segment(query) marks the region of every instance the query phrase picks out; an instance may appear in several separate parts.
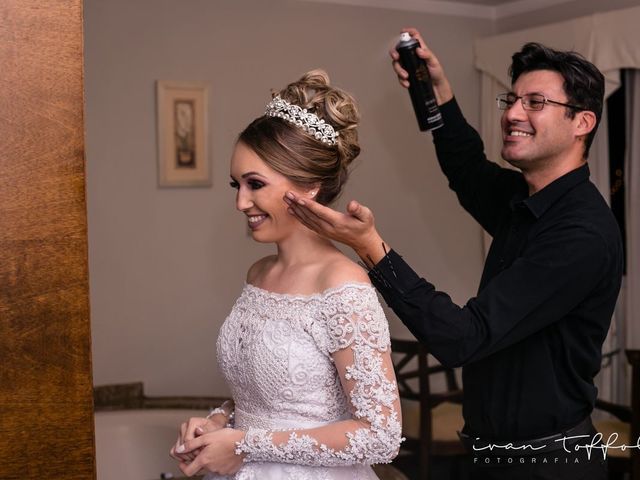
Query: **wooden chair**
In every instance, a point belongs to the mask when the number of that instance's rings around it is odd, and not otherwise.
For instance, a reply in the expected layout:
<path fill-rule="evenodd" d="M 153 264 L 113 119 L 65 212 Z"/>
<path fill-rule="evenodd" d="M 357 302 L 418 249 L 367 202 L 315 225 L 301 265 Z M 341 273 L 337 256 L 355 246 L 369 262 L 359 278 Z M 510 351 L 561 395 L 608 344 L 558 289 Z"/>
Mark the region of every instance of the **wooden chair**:
<path fill-rule="evenodd" d="M 615 433 L 619 436 L 614 445 L 624 445 L 636 446 L 640 435 L 640 350 L 626 350 L 626 357 L 631 366 L 632 383 L 631 388 L 631 406 L 620 405 L 601 400 L 596 400 L 596 409 L 606 411 L 616 418 L 593 422 L 596 429 L 603 434 L 603 441 L 607 440 L 611 434 Z M 640 480 L 640 451 L 636 448 L 623 450 L 617 449 L 609 449 L 607 455 L 611 479 L 621 479 L 625 473 L 629 473 L 631 480 Z"/>
<path fill-rule="evenodd" d="M 403 434 L 406 438 L 401 447 L 401 455 L 408 451 L 418 458 L 419 479 L 429 480 L 431 471 L 431 458 L 435 456 L 462 456 L 467 454 L 457 435 L 457 431 L 461 430 L 464 424 L 462 417 L 462 391 L 458 386 L 454 370 L 440 365 L 428 366 L 426 348 L 417 341 L 391 339 L 392 357 L 402 406 Z M 443 374 L 446 382 L 446 392 L 431 392 L 430 375 Z"/>

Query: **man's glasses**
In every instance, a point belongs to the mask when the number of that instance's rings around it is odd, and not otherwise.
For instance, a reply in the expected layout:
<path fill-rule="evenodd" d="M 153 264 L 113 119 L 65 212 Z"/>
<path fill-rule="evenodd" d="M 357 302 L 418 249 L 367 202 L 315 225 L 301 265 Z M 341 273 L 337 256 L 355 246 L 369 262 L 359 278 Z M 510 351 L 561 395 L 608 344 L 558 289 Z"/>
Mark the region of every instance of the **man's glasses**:
<path fill-rule="evenodd" d="M 507 110 L 510 108 L 520 99 L 522 104 L 523 109 L 528 110 L 539 111 L 543 109 L 546 104 L 553 104 L 575 109 L 578 110 L 583 110 L 585 108 L 551 100 L 540 94 L 527 94 L 520 96 L 518 96 L 512 93 L 503 93 L 496 96 L 497 105 L 500 110 Z"/>

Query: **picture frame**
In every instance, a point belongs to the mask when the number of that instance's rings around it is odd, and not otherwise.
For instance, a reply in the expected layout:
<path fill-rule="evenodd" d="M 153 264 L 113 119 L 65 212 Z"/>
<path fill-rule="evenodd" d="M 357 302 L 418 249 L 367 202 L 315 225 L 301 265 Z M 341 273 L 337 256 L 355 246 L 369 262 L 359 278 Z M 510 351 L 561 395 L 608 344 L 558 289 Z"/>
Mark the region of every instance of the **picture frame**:
<path fill-rule="evenodd" d="M 157 110 L 158 174 L 158 186 L 163 187 L 208 187 L 212 186 L 211 169 L 208 148 L 208 87 L 206 83 L 166 81 L 158 80 L 156 84 Z"/>

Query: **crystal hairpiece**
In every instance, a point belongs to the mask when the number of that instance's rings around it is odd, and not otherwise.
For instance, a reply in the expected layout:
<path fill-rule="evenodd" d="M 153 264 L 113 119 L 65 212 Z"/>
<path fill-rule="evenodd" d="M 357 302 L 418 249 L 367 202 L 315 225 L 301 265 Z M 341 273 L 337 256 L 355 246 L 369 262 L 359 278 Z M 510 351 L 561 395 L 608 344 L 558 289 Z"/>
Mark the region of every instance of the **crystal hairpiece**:
<path fill-rule="evenodd" d="M 309 112 L 297 105 L 292 104 L 278 96 L 276 96 L 267 104 L 265 114 L 270 117 L 279 117 L 301 128 L 313 136 L 320 141 L 328 145 L 336 145 L 338 134 L 330 124 L 325 123 L 324 119 L 320 119 L 315 113 Z"/>

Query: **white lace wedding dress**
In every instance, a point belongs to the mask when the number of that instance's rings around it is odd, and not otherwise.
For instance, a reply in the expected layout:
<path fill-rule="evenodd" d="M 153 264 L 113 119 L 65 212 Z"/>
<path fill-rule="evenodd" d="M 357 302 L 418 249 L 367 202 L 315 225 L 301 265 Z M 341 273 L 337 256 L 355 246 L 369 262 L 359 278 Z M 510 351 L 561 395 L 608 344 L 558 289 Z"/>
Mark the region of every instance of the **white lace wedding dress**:
<path fill-rule="evenodd" d="M 352 283 L 309 296 L 277 294 L 247 284 L 221 329 L 217 344 L 218 362 L 231 389 L 235 403 L 235 426 L 247 432 L 238 449 L 247 454 L 242 468 L 232 478 L 209 474 L 205 479 L 264 480 L 360 480 L 377 478 L 369 464 L 391 462 L 401 442 L 398 395 L 390 357 L 388 325 L 374 289 L 370 284 Z"/>

